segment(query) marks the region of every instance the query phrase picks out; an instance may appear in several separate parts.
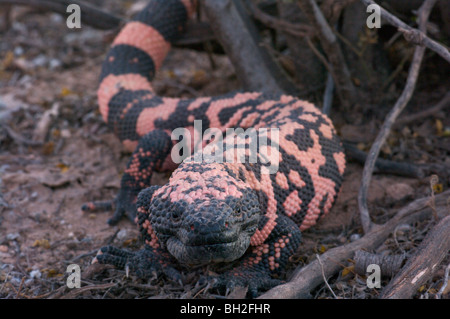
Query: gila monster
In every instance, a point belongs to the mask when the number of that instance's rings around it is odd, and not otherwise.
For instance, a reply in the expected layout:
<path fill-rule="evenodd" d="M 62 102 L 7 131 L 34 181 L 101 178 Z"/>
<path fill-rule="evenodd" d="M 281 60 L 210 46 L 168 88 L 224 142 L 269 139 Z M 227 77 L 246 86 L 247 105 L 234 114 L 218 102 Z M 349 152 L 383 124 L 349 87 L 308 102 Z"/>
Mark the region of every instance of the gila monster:
<path fill-rule="evenodd" d="M 279 284 L 289 258 L 296 250 L 300 242 L 302 231 L 315 224 L 318 219 L 329 211 L 339 191 L 346 165 L 343 149 L 330 119 L 312 104 L 288 95 L 270 96 L 257 92 L 237 92 L 215 97 L 204 97 L 191 99 L 162 97 L 155 94 L 151 81 L 171 47 L 171 43 L 181 35 L 196 5 L 194 0 L 151 0 L 145 8 L 127 23 L 115 39 L 103 63 L 98 92 L 99 109 L 104 120 L 132 154 L 122 178 L 120 191 L 115 200 L 115 213 L 108 223 L 115 224 L 125 215 L 137 223 L 145 243 L 145 248 L 135 253 L 110 246 L 101 248 L 93 262 L 113 265 L 133 271 L 140 277 L 149 277 L 155 272 L 178 281 L 182 278 L 178 269 L 208 265 L 233 265 L 211 279 L 217 289 L 230 289 L 235 286 L 248 286 L 250 295 Z M 263 160 L 261 144 L 257 149 L 257 159 L 251 163 L 249 153 L 245 152 L 245 161 L 219 161 L 195 160 L 196 154 L 206 147 L 217 144 L 219 139 L 201 141 L 201 147 L 193 148 L 179 166 L 173 159 L 173 149 L 177 142 L 170 137 L 174 129 L 185 128 L 195 136 L 195 120 L 201 121 L 203 134 L 209 127 L 224 133 L 229 128 L 256 129 L 258 137 L 265 134 L 262 128 L 279 128 L 277 140 L 271 135 L 264 136 L 271 142 L 270 153 L 278 162 L 277 172 L 267 173 L 267 160 Z M 238 135 L 238 143 L 225 138 L 224 154 L 231 152 L 234 147 L 248 147 L 254 140 L 248 135 Z M 166 185 L 161 186 L 151 185 L 152 172 L 174 171 Z M 84 206 L 84 210 L 95 209 L 102 204 L 91 203 Z M 198 138 L 192 142 L 198 146 Z"/>

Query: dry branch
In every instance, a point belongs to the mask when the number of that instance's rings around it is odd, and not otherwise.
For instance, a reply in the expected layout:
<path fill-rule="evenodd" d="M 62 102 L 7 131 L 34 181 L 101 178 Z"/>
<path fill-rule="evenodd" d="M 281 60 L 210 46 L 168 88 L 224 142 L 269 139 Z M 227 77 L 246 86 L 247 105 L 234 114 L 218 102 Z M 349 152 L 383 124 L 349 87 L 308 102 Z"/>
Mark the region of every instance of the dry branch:
<path fill-rule="evenodd" d="M 311 290 L 323 283 L 323 277 L 329 278 L 341 270 L 349 258 L 352 258 L 356 251 L 363 250 L 373 250 L 383 243 L 399 224 L 407 224 L 424 218 L 428 218 L 433 215 L 433 210 L 430 206 L 430 198 L 427 197 L 416 200 L 399 210 L 396 215 L 383 225 L 376 225 L 360 239 L 345 245 L 331 249 L 320 256 L 321 261 L 323 265 L 323 269 L 318 260 L 312 262 L 306 266 L 297 268 L 294 272 L 289 282 L 275 287 L 263 294 L 258 298 L 265 299 L 280 298 L 284 299 L 295 298 L 309 298 Z M 443 215 L 448 214 L 448 207 L 447 201 L 450 195 L 450 190 L 435 196 L 435 208 L 439 215 Z"/>
<path fill-rule="evenodd" d="M 437 104 L 432 107 L 408 116 L 401 117 L 395 124 L 394 127 L 398 127 L 414 121 L 424 119 L 424 118 L 434 114 L 445 108 L 450 106 L 450 92 L 448 92 Z"/>
<path fill-rule="evenodd" d="M 313 32 L 313 29 L 309 25 L 298 23 L 292 23 L 272 16 L 266 13 L 259 9 L 257 5 L 256 5 L 251 1 L 247 1 L 250 11 L 254 18 L 258 20 L 262 23 L 269 27 L 289 34 L 298 37 L 304 37 Z"/>
<path fill-rule="evenodd" d="M 373 172 L 376 160 L 382 147 L 386 140 L 396 119 L 406 106 L 413 94 L 424 54 L 426 48 L 422 46 L 416 46 L 416 47 L 405 87 L 401 95 L 392 109 L 387 116 L 381 128 L 379 133 L 370 149 L 363 171 L 361 185 L 358 196 L 358 206 L 359 206 L 361 222 L 365 233 L 369 231 L 372 226 L 367 203 L 367 195 Z M 437 0 L 426 0 L 419 10 L 419 24 L 420 28 L 424 33 L 426 30 L 426 24 L 432 8 Z"/>
<path fill-rule="evenodd" d="M 379 298 L 402 299 L 411 298 L 418 288 L 430 278 L 438 268 L 437 266 L 448 254 L 450 250 L 450 214 L 437 224 L 427 235 L 418 248 L 417 253 L 409 258 L 407 263 L 400 272 L 385 288 Z"/>
<path fill-rule="evenodd" d="M 215 23 L 211 23 L 214 32 L 234 66 L 239 79 L 246 90 L 255 91 L 259 91 L 274 94 L 286 93 L 292 95 L 298 95 L 300 90 L 290 81 L 285 73 L 274 61 L 269 53 L 261 44 L 261 40 L 257 30 L 241 1 L 231 0 L 203 0 L 202 4 L 208 19 Z"/>
<path fill-rule="evenodd" d="M 356 101 L 356 90 L 351 80 L 351 76 L 345 61 L 343 54 L 336 37 L 317 4 L 314 0 L 299 0 L 298 4 L 316 31 L 316 34 L 319 39 L 321 45 L 326 54 L 329 61 L 330 70 L 341 102 L 344 106 L 348 106 L 353 105 Z"/>
<path fill-rule="evenodd" d="M 57 102 L 55 102 L 52 107 L 51 109 L 47 110 L 43 113 L 41 118 L 36 125 L 36 126 L 33 133 L 33 140 L 36 142 L 40 143 L 44 143 L 47 135 L 49 131 L 51 125 L 56 118 L 58 118 L 60 111 L 60 104 Z"/>
<path fill-rule="evenodd" d="M 405 36 L 406 40 L 418 45 L 425 46 L 431 50 L 435 52 L 449 62 L 450 62 L 450 52 L 448 48 L 441 44 L 433 40 L 426 36 L 424 28 L 419 28 L 420 30 L 411 27 L 396 17 L 380 6 L 381 12 L 381 16 L 390 24 L 397 27 Z M 376 4 L 373 0 L 360 0 L 367 6 L 371 4 Z"/>
<path fill-rule="evenodd" d="M 386 277 L 392 277 L 399 271 L 406 256 L 402 255 L 387 255 L 375 254 L 364 251 L 357 251 L 354 256 L 355 264 L 355 271 L 358 275 L 365 276 L 367 273 L 367 267 L 372 264 L 375 264 L 379 266 L 381 271 L 381 276 Z"/>
<path fill-rule="evenodd" d="M 432 174 L 436 174 L 445 180 L 450 180 L 450 165 L 443 163 L 423 163 L 419 164 L 404 162 L 399 162 L 381 158 L 377 158 L 375 164 L 373 172 L 376 173 L 391 174 L 395 175 L 421 179 Z M 362 164 L 366 162 L 368 156 L 365 151 L 360 150 L 355 146 L 343 140 L 343 145 L 345 150 L 346 156 L 350 159 Z"/>

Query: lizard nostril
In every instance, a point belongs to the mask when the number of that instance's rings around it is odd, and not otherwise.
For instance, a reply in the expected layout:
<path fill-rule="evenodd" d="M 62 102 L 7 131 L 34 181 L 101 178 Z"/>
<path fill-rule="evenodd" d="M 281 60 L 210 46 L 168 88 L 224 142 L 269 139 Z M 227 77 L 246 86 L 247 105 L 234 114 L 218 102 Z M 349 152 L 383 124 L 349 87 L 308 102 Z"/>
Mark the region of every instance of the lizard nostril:
<path fill-rule="evenodd" d="M 182 212 L 181 210 L 176 208 L 177 209 L 174 209 L 171 213 L 171 219 L 175 222 L 179 222 L 181 220 Z"/>

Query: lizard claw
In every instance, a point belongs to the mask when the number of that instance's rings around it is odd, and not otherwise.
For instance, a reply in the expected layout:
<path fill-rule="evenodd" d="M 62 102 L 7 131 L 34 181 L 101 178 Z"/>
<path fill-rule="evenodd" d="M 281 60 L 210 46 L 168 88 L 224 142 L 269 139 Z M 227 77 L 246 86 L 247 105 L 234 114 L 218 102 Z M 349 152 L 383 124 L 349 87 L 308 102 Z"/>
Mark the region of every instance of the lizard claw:
<path fill-rule="evenodd" d="M 163 274 L 170 280 L 182 284 L 182 277 L 180 272 L 168 264 L 167 257 L 162 255 L 161 254 L 150 249 L 145 249 L 135 252 L 130 252 L 126 250 L 119 249 L 112 246 L 106 246 L 101 248 L 92 262 L 93 263 L 110 264 L 120 269 L 124 269 L 128 278 L 129 273 L 133 272 L 140 278 L 147 278 L 158 277 Z"/>
<path fill-rule="evenodd" d="M 256 298 L 259 292 L 267 290 L 279 284 L 283 283 L 283 281 L 276 279 L 271 278 L 270 275 L 264 273 L 253 271 L 248 271 L 244 273 L 235 273 L 237 272 L 223 274 L 216 277 L 212 277 L 209 281 L 212 289 L 216 289 L 223 292 L 227 295 L 231 292 L 238 287 L 248 287 L 247 295 L 251 298 Z"/>

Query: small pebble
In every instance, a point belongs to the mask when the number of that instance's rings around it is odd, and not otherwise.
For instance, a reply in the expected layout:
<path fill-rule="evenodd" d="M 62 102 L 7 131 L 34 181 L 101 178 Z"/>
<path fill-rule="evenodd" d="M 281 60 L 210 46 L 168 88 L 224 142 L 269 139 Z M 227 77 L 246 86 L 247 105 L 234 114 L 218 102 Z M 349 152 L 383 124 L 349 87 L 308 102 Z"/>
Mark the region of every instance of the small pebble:
<path fill-rule="evenodd" d="M 15 56 L 20 56 L 24 54 L 24 49 L 20 46 L 14 48 L 14 52 Z"/>
<path fill-rule="evenodd" d="M 48 60 L 46 56 L 42 54 L 41 54 L 32 60 L 32 64 L 36 67 L 45 66 L 43 65 L 47 64 Z"/>
<path fill-rule="evenodd" d="M 11 241 L 15 240 L 20 237 L 20 234 L 16 232 L 17 233 L 10 233 L 6 235 L 6 239 L 9 241 Z"/>
<path fill-rule="evenodd" d="M 30 277 L 33 279 L 37 278 L 41 278 L 42 275 L 40 271 L 38 270 L 32 270 L 30 273 Z"/>
<path fill-rule="evenodd" d="M 60 60 L 56 59 L 55 60 L 54 58 L 49 61 L 49 68 L 52 70 L 58 68 L 62 65 L 62 62 Z"/>
<path fill-rule="evenodd" d="M 127 230 L 125 229 L 120 230 L 117 234 L 117 239 L 119 240 L 123 240 L 125 239 L 127 235 Z"/>

